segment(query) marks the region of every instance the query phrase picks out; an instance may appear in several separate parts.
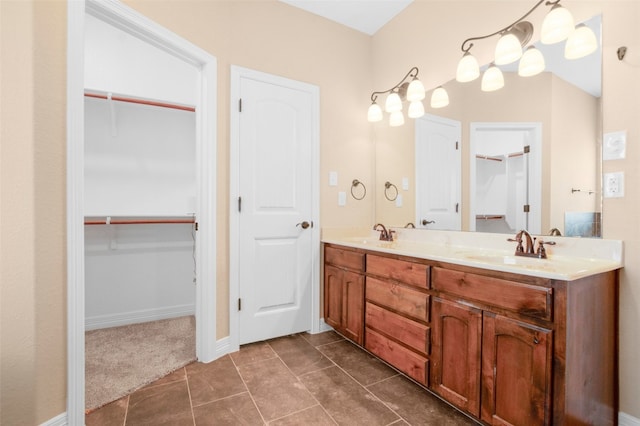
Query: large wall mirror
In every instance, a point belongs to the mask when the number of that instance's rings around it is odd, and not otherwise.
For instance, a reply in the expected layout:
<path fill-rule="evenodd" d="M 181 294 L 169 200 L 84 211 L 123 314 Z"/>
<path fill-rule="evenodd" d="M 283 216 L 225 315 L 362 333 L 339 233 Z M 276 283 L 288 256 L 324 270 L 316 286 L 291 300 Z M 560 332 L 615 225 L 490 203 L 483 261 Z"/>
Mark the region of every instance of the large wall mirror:
<path fill-rule="evenodd" d="M 458 83 L 454 78 L 443 86 L 449 94 L 450 104 L 445 108 L 433 109 L 428 107 L 429 91 L 424 102 L 428 114 L 414 121 L 408 119 L 405 126 L 415 126 L 414 141 L 401 141 L 411 145 L 414 153 L 396 161 L 388 161 L 388 147 L 377 145 L 376 182 L 398 181 L 402 203 L 388 201 L 383 197 L 376 197 L 376 221 L 391 226 L 404 226 L 412 222 L 417 228 L 509 233 L 524 229 L 536 234 L 560 234 L 564 236 L 598 237 L 602 235 L 601 223 L 602 201 L 600 188 L 602 125 L 601 107 L 602 56 L 601 49 L 581 59 L 569 60 L 564 58 L 563 44 L 548 45 L 536 44 L 545 57 L 546 71 L 533 77 L 520 77 L 517 73 L 517 65 L 501 67 L 505 80 L 504 88 L 493 92 L 482 92 L 480 79 L 467 83 Z M 592 29 L 600 41 L 601 15 L 583 22 Z M 458 152 L 448 152 L 457 147 Z"/>

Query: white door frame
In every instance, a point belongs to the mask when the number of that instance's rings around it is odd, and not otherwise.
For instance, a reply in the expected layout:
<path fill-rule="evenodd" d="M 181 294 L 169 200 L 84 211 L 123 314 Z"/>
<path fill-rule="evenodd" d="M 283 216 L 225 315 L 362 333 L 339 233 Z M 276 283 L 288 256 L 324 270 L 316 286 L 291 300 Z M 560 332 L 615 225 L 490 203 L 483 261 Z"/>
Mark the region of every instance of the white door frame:
<path fill-rule="evenodd" d="M 240 88 L 240 80 L 244 77 L 273 83 L 289 87 L 298 83 L 293 80 L 237 66 L 231 65 L 230 111 L 230 214 L 229 256 L 230 260 L 229 283 L 229 339 L 230 351 L 236 351 L 239 347 L 239 313 L 237 308 L 239 295 L 239 240 L 240 236 L 238 204 L 239 190 L 239 176 L 240 162 L 239 147 L 240 137 L 239 132 L 240 114 L 239 110 Z M 312 93 L 313 99 L 312 124 L 312 210 L 311 219 L 314 225 L 310 230 L 312 234 L 312 262 L 311 317 L 311 333 L 317 333 L 326 329 L 320 325 L 320 276 L 319 263 L 320 241 L 319 198 L 319 91 L 315 89 Z M 308 90 L 308 84 L 300 83 L 302 90 Z"/>
<path fill-rule="evenodd" d="M 199 241 L 196 254 L 198 285 L 196 291 L 196 356 L 200 361 L 209 362 L 221 355 L 216 349 L 216 195 L 216 175 L 217 63 L 216 58 L 119 2 L 115 0 L 76 0 L 67 2 L 68 31 L 67 36 L 67 287 L 67 423 L 73 425 L 84 425 L 85 399 L 85 355 L 84 350 L 85 312 L 84 265 L 84 42 L 85 12 L 94 16 L 151 44 L 200 69 L 199 96 L 196 107 L 196 154 L 198 182 L 196 215 L 199 226 Z"/>

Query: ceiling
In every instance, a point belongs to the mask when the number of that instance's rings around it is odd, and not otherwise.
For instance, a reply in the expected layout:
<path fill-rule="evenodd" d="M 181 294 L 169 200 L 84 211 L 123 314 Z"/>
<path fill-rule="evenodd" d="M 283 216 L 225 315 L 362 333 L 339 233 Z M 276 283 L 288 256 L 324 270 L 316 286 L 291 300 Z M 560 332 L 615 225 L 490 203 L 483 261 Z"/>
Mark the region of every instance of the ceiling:
<path fill-rule="evenodd" d="M 374 34 L 395 16 L 407 7 L 414 0 L 279 0 L 282 2 L 307 11 L 344 25 L 369 35 Z"/>

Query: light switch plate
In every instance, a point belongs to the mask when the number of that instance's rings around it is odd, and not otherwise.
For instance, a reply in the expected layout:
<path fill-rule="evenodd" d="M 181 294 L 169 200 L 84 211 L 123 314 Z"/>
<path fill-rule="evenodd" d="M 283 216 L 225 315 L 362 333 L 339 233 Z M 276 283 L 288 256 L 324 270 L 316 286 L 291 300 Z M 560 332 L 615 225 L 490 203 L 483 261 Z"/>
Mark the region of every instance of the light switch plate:
<path fill-rule="evenodd" d="M 338 193 L 338 206 L 345 206 L 346 204 L 346 192 L 342 191 L 341 191 L 339 192 Z"/>
<path fill-rule="evenodd" d="M 402 207 L 403 203 L 403 199 L 402 194 L 398 194 L 396 198 L 395 203 L 396 207 Z"/>
<path fill-rule="evenodd" d="M 329 174 L 329 186 L 337 186 L 338 184 L 338 173 L 335 171 L 330 171 Z"/>
<path fill-rule="evenodd" d="M 402 180 L 402 189 L 406 191 L 409 190 L 409 178 L 407 177 L 403 177 Z"/>
<path fill-rule="evenodd" d="M 624 159 L 626 155 L 626 140 L 627 138 L 626 131 L 620 131 L 616 132 L 605 133 L 603 139 L 603 145 L 602 152 L 603 160 L 607 160 Z"/>
<path fill-rule="evenodd" d="M 615 172 L 613 173 L 604 173 L 603 178 L 604 198 L 618 198 L 624 196 L 624 172 Z"/>

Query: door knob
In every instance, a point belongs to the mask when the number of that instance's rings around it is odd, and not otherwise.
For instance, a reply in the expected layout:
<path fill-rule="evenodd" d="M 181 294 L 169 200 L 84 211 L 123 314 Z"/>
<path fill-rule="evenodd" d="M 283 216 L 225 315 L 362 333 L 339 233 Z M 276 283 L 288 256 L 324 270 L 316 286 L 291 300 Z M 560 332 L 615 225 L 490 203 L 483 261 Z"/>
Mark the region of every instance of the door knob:
<path fill-rule="evenodd" d="M 295 227 L 300 226 L 302 227 L 302 229 L 306 229 L 313 225 L 311 224 L 313 223 L 306 222 L 308 221 L 304 221 L 295 225 L 297 226 Z"/>
<path fill-rule="evenodd" d="M 423 219 L 422 222 L 421 222 L 423 226 L 425 226 L 429 224 L 435 223 L 435 221 L 434 220 L 430 221 L 429 221 L 425 219 Z"/>

